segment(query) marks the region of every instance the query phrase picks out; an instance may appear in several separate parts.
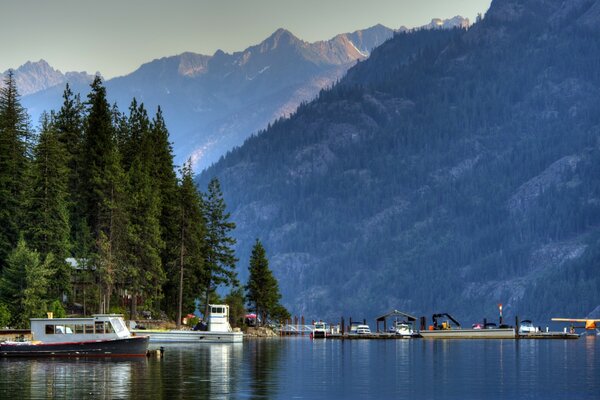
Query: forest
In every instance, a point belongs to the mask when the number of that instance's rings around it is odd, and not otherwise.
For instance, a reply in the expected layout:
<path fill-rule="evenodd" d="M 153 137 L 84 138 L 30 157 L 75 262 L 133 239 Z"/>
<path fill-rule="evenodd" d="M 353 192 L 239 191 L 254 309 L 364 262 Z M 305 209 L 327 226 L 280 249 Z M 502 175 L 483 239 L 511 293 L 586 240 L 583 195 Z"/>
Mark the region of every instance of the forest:
<path fill-rule="evenodd" d="M 126 314 L 129 318 L 150 317 L 182 321 L 182 315 L 205 309 L 210 302 L 228 302 L 238 314 L 243 313 L 246 299 L 236 271 L 235 240 L 231 234 L 235 227 L 226 208 L 218 179 L 212 179 L 205 192 L 199 192 L 194 184 L 191 163 L 186 163 L 176 174 L 169 134 L 159 106 L 152 119 L 142 104 L 133 99 L 126 114 L 108 103 L 102 79 L 96 75 L 87 99 L 83 101 L 66 86 L 60 110 L 43 114 L 38 133 L 34 133 L 26 110 L 21 106 L 13 74 L 9 73 L 0 89 L 0 326 L 27 327 L 31 317 L 41 317 L 52 311 L 55 317 L 75 314 L 110 313 Z M 271 306 L 277 305 L 279 297 L 276 281 L 271 293 Z M 221 298 L 227 287 L 230 293 Z"/>

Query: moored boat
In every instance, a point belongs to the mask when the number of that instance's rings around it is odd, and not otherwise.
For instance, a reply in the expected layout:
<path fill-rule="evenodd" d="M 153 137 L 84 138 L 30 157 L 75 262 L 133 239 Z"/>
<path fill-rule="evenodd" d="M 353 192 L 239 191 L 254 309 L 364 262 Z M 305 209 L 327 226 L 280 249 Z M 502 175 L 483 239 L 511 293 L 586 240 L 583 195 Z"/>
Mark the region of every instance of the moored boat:
<path fill-rule="evenodd" d="M 0 357 L 6 357 L 129 357 L 146 355 L 149 340 L 147 336 L 133 336 L 127 328 L 122 316 L 113 314 L 98 314 L 85 318 L 35 318 L 30 320 L 32 340 L 26 341 L 7 341 L 0 344 Z"/>
<path fill-rule="evenodd" d="M 426 330 L 422 329 L 419 333 L 422 338 L 427 339 L 516 339 L 516 330 L 511 327 L 487 328 L 491 325 L 476 326 L 471 329 L 463 329 L 457 320 L 447 313 L 435 314 L 432 317 L 433 324 Z M 438 319 L 444 317 L 447 319 L 438 324 Z"/>
<path fill-rule="evenodd" d="M 322 322 L 323 321 L 318 321 L 313 324 L 312 338 L 326 338 L 327 334 L 327 328 L 326 323 Z"/>
<path fill-rule="evenodd" d="M 229 324 L 229 305 L 209 305 L 209 310 L 208 323 L 205 325 L 207 330 L 201 330 L 198 326 L 198 330 L 157 330 L 135 329 L 131 331 L 137 334 L 147 335 L 151 343 L 239 343 L 243 341 L 243 333 L 240 331 L 234 331 Z"/>

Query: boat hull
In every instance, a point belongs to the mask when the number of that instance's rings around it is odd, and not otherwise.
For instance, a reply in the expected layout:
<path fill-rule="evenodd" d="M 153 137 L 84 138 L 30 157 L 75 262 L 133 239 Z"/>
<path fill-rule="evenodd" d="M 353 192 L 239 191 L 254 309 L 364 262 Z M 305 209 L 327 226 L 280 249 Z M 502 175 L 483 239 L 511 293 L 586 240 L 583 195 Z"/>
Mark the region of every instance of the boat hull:
<path fill-rule="evenodd" d="M 321 338 L 326 338 L 327 334 L 326 335 L 326 331 L 320 330 L 314 330 L 312 334 L 312 337 L 316 339 Z"/>
<path fill-rule="evenodd" d="M 190 331 L 184 331 L 172 330 L 168 331 L 150 330 L 134 330 L 134 334 L 144 335 L 148 336 L 151 343 L 239 343 L 243 342 L 243 332 L 224 332 Z"/>
<path fill-rule="evenodd" d="M 0 344 L 0 357 L 128 357 L 145 356 L 147 351 L 149 338 L 145 336 L 134 336 L 134 337 L 115 339 L 78 342 L 46 343 L 4 343 Z"/>
<path fill-rule="evenodd" d="M 434 330 L 420 331 L 419 333 L 422 338 L 427 339 L 516 339 L 516 333 L 515 329 L 503 329 L 460 329 L 438 330 Z"/>

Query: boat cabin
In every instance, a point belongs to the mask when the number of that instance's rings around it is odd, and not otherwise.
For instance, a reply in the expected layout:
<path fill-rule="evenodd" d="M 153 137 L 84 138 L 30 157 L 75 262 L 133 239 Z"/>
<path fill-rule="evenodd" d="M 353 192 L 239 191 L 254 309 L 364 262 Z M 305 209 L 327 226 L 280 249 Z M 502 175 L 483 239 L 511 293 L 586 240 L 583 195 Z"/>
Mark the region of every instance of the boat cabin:
<path fill-rule="evenodd" d="M 209 308 L 208 329 L 211 332 L 231 332 L 232 330 L 229 321 L 229 305 L 217 305 L 209 304 Z"/>
<path fill-rule="evenodd" d="M 91 317 L 73 318 L 31 318 L 31 327 L 32 339 L 46 343 L 71 342 L 103 340 L 126 338 L 131 336 L 121 315 L 113 314 L 96 314 Z"/>

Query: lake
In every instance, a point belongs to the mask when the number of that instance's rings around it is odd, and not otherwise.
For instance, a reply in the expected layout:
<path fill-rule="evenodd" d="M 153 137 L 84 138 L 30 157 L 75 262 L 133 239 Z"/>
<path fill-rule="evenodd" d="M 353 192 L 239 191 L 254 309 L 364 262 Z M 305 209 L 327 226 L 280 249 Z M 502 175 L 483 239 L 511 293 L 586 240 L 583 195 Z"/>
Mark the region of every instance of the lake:
<path fill-rule="evenodd" d="M 588 336 L 575 340 L 455 340 L 439 341 L 417 340 L 311 340 L 307 338 L 250 339 L 241 344 L 166 345 L 164 359 L 14 359 L 0 359 L 0 399 L 52 398 L 137 399 L 182 399 L 186 398 L 237 399 L 379 399 L 387 398 L 485 399 L 600 399 L 600 337 Z"/>

